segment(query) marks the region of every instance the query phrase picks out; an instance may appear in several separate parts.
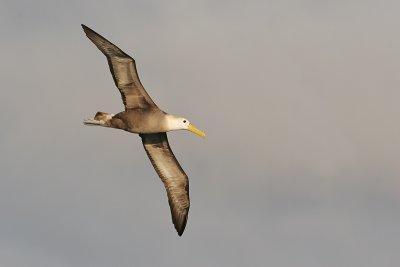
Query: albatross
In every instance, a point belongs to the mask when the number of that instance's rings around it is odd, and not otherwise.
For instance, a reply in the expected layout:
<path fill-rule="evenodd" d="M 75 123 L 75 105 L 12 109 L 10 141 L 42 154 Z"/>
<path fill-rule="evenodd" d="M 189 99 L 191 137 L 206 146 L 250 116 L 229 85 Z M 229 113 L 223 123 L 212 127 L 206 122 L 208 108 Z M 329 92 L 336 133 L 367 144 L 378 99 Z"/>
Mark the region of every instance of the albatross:
<path fill-rule="evenodd" d="M 85 125 L 98 126 L 120 129 L 137 134 L 141 137 L 144 148 L 155 170 L 162 181 L 166 189 L 172 217 L 172 221 L 179 236 L 183 234 L 187 221 L 190 204 L 189 195 L 189 185 L 188 178 L 184 171 L 175 157 L 169 145 L 166 132 L 177 130 L 188 130 L 204 138 L 205 134 L 194 126 L 191 122 L 185 118 L 169 114 L 158 108 L 142 85 L 138 76 L 135 60 L 105 38 L 88 27 L 82 24 L 83 30 L 87 36 L 107 58 L 109 67 L 116 86 L 120 91 L 125 110 L 115 115 L 103 112 L 96 112 L 94 119 L 83 120 Z"/>

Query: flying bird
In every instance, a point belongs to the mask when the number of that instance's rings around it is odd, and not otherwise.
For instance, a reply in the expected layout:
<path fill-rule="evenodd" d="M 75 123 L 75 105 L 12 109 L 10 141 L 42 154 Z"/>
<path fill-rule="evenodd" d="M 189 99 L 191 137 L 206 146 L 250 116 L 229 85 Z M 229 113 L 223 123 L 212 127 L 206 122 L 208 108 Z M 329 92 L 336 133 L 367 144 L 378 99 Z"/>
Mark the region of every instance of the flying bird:
<path fill-rule="evenodd" d="M 205 134 L 194 126 L 191 122 L 185 118 L 169 114 L 158 108 L 142 85 L 138 76 L 135 60 L 109 41 L 88 27 L 82 24 L 83 30 L 87 36 L 107 58 L 109 67 L 116 86 L 120 91 L 125 110 L 115 115 L 103 112 L 97 112 L 94 119 L 83 120 L 85 125 L 98 126 L 120 129 L 137 134 L 141 137 L 144 148 L 154 168 L 164 184 L 167 194 L 172 217 L 172 221 L 179 236 L 183 234 L 187 221 L 190 204 L 189 195 L 189 185 L 188 178 L 184 171 L 175 157 L 169 145 L 166 132 L 177 130 L 188 130 L 204 138 Z"/>

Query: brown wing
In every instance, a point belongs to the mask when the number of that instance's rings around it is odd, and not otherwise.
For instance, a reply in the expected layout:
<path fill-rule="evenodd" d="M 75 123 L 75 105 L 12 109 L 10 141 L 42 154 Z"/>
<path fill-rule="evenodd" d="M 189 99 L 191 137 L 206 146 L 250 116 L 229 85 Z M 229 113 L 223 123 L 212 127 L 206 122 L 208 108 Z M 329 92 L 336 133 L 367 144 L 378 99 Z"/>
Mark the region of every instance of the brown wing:
<path fill-rule="evenodd" d="M 125 53 L 119 48 L 97 33 L 86 26 L 82 24 L 83 29 L 87 36 L 107 58 L 108 62 L 114 81 L 120 92 L 126 109 L 143 108 L 157 108 L 157 107 L 145 90 L 140 81 L 137 72 L 135 60 Z"/>
<path fill-rule="evenodd" d="M 179 236 L 181 236 L 185 228 L 187 221 L 188 213 L 190 205 L 189 194 L 189 185 L 188 178 L 175 157 L 169 145 L 166 133 L 157 133 L 155 134 L 141 134 L 143 145 L 150 160 L 157 173 L 163 182 L 167 192 L 173 223 L 177 231 Z"/>

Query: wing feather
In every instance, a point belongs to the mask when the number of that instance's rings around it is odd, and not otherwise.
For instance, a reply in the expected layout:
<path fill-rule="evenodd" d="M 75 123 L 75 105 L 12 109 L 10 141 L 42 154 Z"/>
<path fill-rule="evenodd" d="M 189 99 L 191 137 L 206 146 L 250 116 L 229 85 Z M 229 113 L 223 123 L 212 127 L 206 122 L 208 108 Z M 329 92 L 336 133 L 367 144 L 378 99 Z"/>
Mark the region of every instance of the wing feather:
<path fill-rule="evenodd" d="M 156 134 L 141 134 L 141 136 L 144 148 L 154 168 L 164 184 L 167 192 L 173 223 L 177 231 L 179 236 L 181 236 L 186 226 L 190 204 L 189 193 L 189 185 L 188 178 L 175 157 L 169 145 L 166 133 L 158 133 Z"/>
<path fill-rule="evenodd" d="M 105 38 L 86 26 L 82 24 L 84 31 L 87 36 L 107 58 L 110 69 L 115 83 L 119 90 L 126 109 L 145 108 L 157 108 L 157 107 L 142 85 L 139 78 L 136 67 L 135 60 Z"/>

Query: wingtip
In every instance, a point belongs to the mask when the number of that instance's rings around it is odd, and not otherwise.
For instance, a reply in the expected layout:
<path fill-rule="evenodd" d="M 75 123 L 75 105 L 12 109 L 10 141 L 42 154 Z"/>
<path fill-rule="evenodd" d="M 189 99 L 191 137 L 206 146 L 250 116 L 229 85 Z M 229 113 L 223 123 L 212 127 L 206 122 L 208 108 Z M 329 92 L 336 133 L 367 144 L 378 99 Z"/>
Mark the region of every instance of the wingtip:
<path fill-rule="evenodd" d="M 92 30 L 90 28 L 83 24 L 81 24 L 81 26 L 83 29 L 85 33 L 90 30 Z"/>
<path fill-rule="evenodd" d="M 176 228 L 176 230 L 178 234 L 178 236 L 182 236 L 185 229 L 184 227 L 181 229 Z"/>
<path fill-rule="evenodd" d="M 177 221 L 175 222 L 174 223 L 175 228 L 179 236 L 182 236 L 185 230 L 187 222 L 187 213 L 184 217 L 183 222 L 182 220 L 179 224 Z"/>

